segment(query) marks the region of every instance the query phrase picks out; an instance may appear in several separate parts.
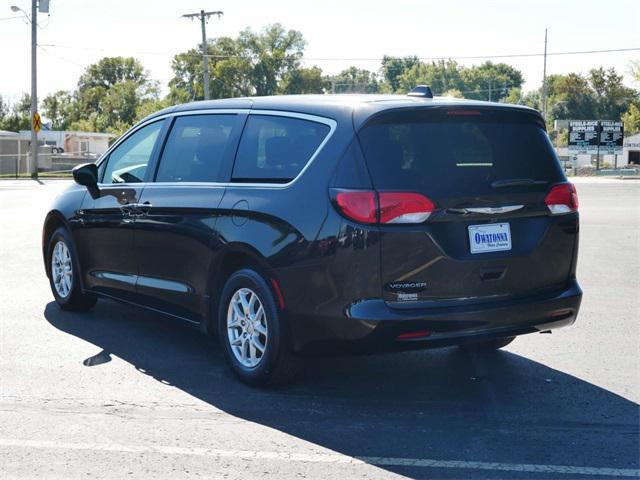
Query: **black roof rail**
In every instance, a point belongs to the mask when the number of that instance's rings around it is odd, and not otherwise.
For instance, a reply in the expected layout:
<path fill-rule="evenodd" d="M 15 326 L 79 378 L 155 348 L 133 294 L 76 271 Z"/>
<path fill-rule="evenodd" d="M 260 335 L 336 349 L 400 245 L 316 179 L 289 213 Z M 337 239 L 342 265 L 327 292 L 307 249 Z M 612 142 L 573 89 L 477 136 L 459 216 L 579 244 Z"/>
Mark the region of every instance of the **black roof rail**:
<path fill-rule="evenodd" d="M 433 98 L 433 93 L 431 89 L 428 85 L 419 85 L 415 87 L 406 95 L 414 97 Z"/>

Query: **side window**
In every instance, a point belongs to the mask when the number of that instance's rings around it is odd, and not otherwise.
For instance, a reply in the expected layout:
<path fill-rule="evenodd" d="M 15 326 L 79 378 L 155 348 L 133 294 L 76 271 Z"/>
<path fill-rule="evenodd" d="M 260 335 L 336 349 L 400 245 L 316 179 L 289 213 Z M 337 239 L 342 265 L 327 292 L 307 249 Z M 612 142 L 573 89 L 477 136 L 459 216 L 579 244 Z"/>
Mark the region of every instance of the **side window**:
<path fill-rule="evenodd" d="M 153 149 L 162 127 L 164 121 L 157 121 L 138 130 L 130 136 L 111 152 L 106 162 L 102 183 L 106 184 L 127 183 L 138 183 L 144 181 L 146 170 L 152 154 Z"/>
<path fill-rule="evenodd" d="M 232 132 L 238 123 L 238 115 L 232 114 L 217 114 L 213 115 L 190 115 L 179 117 L 175 120 L 163 152 L 156 178 L 156 182 L 212 182 L 221 181 L 220 174 L 224 160 L 232 155 L 232 146 L 229 141 Z"/>
<path fill-rule="evenodd" d="M 291 117 L 258 115 L 249 116 L 238 150 L 233 170 L 232 181 L 237 182 L 258 182 L 287 183 L 296 177 L 308 162 L 331 129 L 325 124 Z"/>

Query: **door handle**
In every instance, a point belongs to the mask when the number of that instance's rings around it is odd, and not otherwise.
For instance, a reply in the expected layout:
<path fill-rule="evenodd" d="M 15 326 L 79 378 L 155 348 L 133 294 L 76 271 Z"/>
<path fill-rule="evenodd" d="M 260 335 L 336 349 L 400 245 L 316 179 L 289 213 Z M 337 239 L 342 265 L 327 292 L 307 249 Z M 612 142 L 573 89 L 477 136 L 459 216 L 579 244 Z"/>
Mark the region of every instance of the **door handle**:
<path fill-rule="evenodd" d="M 136 204 L 128 203 L 126 204 L 122 205 L 121 204 L 120 209 L 123 215 L 127 216 L 131 216 L 134 212 Z"/>
<path fill-rule="evenodd" d="M 136 204 L 137 209 L 138 211 L 138 215 L 144 215 L 148 214 L 150 209 L 152 208 L 152 204 L 148 201 L 145 202 L 141 204 Z"/>
<path fill-rule="evenodd" d="M 141 204 L 137 203 L 128 203 L 119 207 L 124 215 L 133 216 L 139 216 L 147 214 L 152 206 L 152 204 L 148 201 Z"/>

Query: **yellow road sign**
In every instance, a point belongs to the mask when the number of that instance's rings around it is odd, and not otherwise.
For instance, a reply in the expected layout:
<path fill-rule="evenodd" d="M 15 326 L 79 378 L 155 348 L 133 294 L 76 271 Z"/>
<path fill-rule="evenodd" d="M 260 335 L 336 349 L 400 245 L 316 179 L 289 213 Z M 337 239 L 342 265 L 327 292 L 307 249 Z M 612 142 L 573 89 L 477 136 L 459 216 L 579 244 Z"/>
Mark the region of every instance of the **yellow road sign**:
<path fill-rule="evenodd" d="M 33 116 L 32 121 L 32 126 L 36 133 L 40 132 L 41 128 L 41 119 L 40 114 L 36 112 Z"/>

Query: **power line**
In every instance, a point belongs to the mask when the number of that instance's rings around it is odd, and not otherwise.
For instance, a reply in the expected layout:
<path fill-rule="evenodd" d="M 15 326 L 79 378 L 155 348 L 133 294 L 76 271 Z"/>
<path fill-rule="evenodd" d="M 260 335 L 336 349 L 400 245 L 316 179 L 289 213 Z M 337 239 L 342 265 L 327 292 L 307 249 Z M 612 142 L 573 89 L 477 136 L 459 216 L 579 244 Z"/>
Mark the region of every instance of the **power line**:
<path fill-rule="evenodd" d="M 429 60 L 462 60 L 485 59 L 510 58 L 543 57 L 544 53 L 536 53 L 508 54 L 489 55 L 453 56 L 414 57 L 422 61 Z M 628 48 L 622 48 L 595 50 L 571 51 L 548 52 L 546 56 L 559 56 L 610 53 L 627 52 L 640 51 L 640 47 L 630 47 Z M 384 57 L 306 57 L 302 56 L 301 59 L 307 61 L 382 61 Z M 101 48 L 81 47 L 65 45 L 48 44 L 43 46 L 58 48 L 65 48 L 78 50 L 99 51 L 108 51 Z M 207 54 L 206 57 L 219 59 L 238 58 L 255 58 L 255 57 L 239 55 L 217 55 Z M 133 54 L 142 55 L 167 55 L 167 52 L 142 51 L 134 51 Z M 181 53 L 181 55 L 201 57 L 205 55 L 199 53 Z M 394 56 L 386 56 L 389 58 L 398 58 Z"/>

